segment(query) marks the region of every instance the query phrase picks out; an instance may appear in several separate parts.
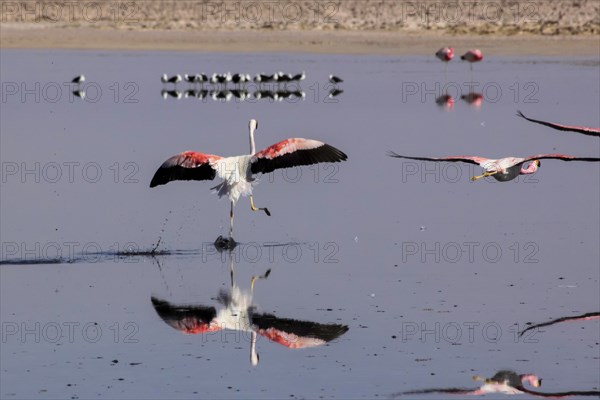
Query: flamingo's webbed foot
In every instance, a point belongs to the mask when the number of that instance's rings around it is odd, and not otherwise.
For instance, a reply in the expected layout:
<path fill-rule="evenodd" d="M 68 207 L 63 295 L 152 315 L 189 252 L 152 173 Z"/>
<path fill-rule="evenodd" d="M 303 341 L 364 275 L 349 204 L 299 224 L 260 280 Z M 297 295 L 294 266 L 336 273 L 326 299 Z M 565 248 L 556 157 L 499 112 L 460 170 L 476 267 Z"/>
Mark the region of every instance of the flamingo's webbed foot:
<path fill-rule="evenodd" d="M 271 216 L 271 214 L 267 208 L 266 207 L 262 208 L 256 208 L 253 202 L 253 198 L 251 194 L 249 197 L 250 198 L 251 210 L 254 211 L 261 211 L 261 210 L 265 212 L 267 216 Z"/>

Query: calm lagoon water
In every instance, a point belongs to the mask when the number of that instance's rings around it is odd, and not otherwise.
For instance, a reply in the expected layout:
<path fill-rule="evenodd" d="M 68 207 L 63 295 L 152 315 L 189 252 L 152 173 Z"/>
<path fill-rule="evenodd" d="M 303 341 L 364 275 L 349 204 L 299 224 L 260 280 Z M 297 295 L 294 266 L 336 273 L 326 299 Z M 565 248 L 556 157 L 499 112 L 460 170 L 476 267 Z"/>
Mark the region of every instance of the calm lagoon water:
<path fill-rule="evenodd" d="M 395 57 L 274 54 L 211 54 L 164 52 L 1 51 L 2 80 L 1 155 L 2 160 L 0 302 L 2 338 L 0 391 L 2 398 L 371 398 L 433 387 L 476 387 L 472 374 L 491 376 L 501 368 L 540 375 L 544 391 L 599 390 L 598 321 L 565 323 L 517 337 L 524 324 L 599 310 L 600 166 L 596 163 L 566 163 L 547 159 L 535 175 L 504 183 L 468 180 L 481 170 L 467 165 L 432 164 L 387 158 L 386 151 L 418 156 L 479 155 L 493 158 L 557 152 L 598 158 L 599 140 L 531 124 L 515 116 L 517 109 L 534 118 L 599 127 L 600 62 L 592 59 L 488 57 L 471 71 L 467 65 L 452 61 L 447 69 L 434 57 Z M 248 336 L 231 331 L 186 336 L 163 322 L 152 306 L 152 295 L 175 304 L 217 306 L 218 293 L 230 286 L 230 261 L 211 246 L 216 237 L 228 233 L 228 204 L 210 193 L 211 182 L 177 182 L 149 189 L 151 176 L 167 157 L 188 149 L 223 155 L 245 154 L 248 150 L 247 125 L 250 118 L 258 119 L 257 145 L 260 149 L 287 137 L 308 137 L 326 142 L 348 153 L 348 162 L 279 171 L 262 177 L 254 192 L 257 206 L 268 206 L 273 216 L 251 212 L 246 198 L 237 204 L 234 236 L 240 243 L 233 254 L 236 286 L 248 291 L 251 277 L 272 269 L 268 279 L 256 282 L 253 300 L 257 310 L 284 318 L 348 326 L 348 332 L 324 346 L 293 350 L 262 337 L 258 338 L 259 366 L 250 365 Z M 307 75 L 298 89 L 305 93 L 304 100 L 231 100 L 161 97 L 161 74 L 282 71 Z M 72 97 L 68 81 L 84 73 L 86 98 Z M 330 99 L 329 73 L 341 76 L 343 93 Z M 118 255 L 125 251 L 150 250 L 161 238 L 158 257 Z M 455 99 L 452 107 L 437 104 L 435 99 L 447 93 Z M 469 87 L 484 98 L 469 105 Z M 442 398 L 446 395 L 423 395 L 418 398 Z"/>

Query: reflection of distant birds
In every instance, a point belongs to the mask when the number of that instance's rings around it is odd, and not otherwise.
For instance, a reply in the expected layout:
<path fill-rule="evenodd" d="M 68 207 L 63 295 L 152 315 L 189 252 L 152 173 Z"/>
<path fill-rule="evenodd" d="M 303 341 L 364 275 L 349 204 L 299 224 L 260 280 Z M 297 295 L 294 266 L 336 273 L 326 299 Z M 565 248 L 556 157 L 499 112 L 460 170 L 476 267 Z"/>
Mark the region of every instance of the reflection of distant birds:
<path fill-rule="evenodd" d="M 170 96 L 171 97 L 178 99 L 180 99 L 182 98 L 182 94 L 180 91 L 176 90 L 164 90 L 164 88 L 161 92 L 161 96 L 165 99 Z"/>
<path fill-rule="evenodd" d="M 519 333 L 519 336 L 521 336 L 530 330 L 537 329 L 543 327 L 552 325 L 563 322 L 583 321 L 590 320 L 600 319 L 600 312 L 593 312 L 580 315 L 565 317 L 558 318 L 544 323 L 535 324 L 530 326 L 526 329 Z"/>
<path fill-rule="evenodd" d="M 84 82 L 85 81 L 85 77 L 84 75 L 80 75 L 72 79 L 71 83 L 80 84 Z"/>
<path fill-rule="evenodd" d="M 534 119 L 526 117 L 521 111 L 517 111 L 517 115 L 529 121 L 550 127 L 558 130 L 565 131 L 569 131 L 576 132 L 592 136 L 600 137 L 600 128 L 596 128 L 581 126 L 571 126 L 558 124 Z"/>
<path fill-rule="evenodd" d="M 164 322 L 175 329 L 187 334 L 199 334 L 218 331 L 223 329 L 245 332 L 250 334 L 250 362 L 255 367 L 259 362 L 259 356 L 256 350 L 257 334 L 279 344 L 291 349 L 298 349 L 319 346 L 336 339 L 348 331 L 348 326 L 337 324 L 323 324 L 314 322 L 283 318 L 270 314 L 263 314 L 256 312 L 256 308 L 252 303 L 254 284 L 257 279 L 265 279 L 270 275 L 270 269 L 262 276 L 252 276 L 250 293 L 242 290 L 234 283 L 233 273 L 233 258 L 230 251 L 231 269 L 231 286 L 229 291 L 221 290 L 217 299 L 222 308 L 217 311 L 213 306 L 172 304 L 154 297 L 150 298 L 157 313 Z"/>
<path fill-rule="evenodd" d="M 468 395 L 482 395 L 494 393 L 499 393 L 509 395 L 527 394 L 538 397 L 559 398 L 573 396 L 600 396 L 600 391 L 576 391 L 554 392 L 539 392 L 525 387 L 526 384 L 536 388 L 541 386 L 541 380 L 535 374 L 526 374 L 518 375 L 514 371 L 506 370 L 500 370 L 491 378 L 484 378 L 477 375 L 472 377 L 474 380 L 484 382 L 482 386 L 476 389 L 456 388 L 437 388 L 411 391 L 400 393 L 394 396 L 435 393 L 459 394 Z"/>
<path fill-rule="evenodd" d="M 343 82 L 343 79 L 340 78 L 336 76 L 332 75 L 330 75 L 329 78 L 330 83 L 334 83 L 335 84 Z"/>
<path fill-rule="evenodd" d="M 511 157 L 507 157 L 499 159 L 492 159 L 476 156 L 456 156 L 436 158 L 426 157 L 411 157 L 399 155 L 393 152 L 389 152 L 388 156 L 399 158 L 428 161 L 441 162 L 463 162 L 478 165 L 486 171 L 484 174 L 472 177 L 472 181 L 485 177 L 492 176 L 499 181 L 508 181 L 513 179 L 522 174 L 532 174 L 536 172 L 541 164 L 539 159 L 557 159 L 565 161 L 575 161 L 598 162 L 600 158 L 577 157 L 559 154 L 541 154 L 523 158 Z M 526 162 L 530 162 L 528 166 L 524 167 Z"/>
<path fill-rule="evenodd" d="M 197 97 L 197 91 L 192 89 L 188 90 L 186 90 L 183 95 L 185 97 L 183 98 Z"/>
<path fill-rule="evenodd" d="M 222 100 L 229 101 L 232 97 L 233 96 L 231 91 L 229 90 L 214 90 L 210 92 L 211 98 L 214 100 Z"/>
<path fill-rule="evenodd" d="M 328 96 L 329 98 L 333 98 L 338 96 L 342 94 L 344 91 L 340 89 L 335 88 L 330 91 Z"/>
<path fill-rule="evenodd" d="M 435 54 L 435 56 L 439 59 L 444 62 L 448 62 L 452 60 L 454 55 L 453 48 L 451 47 L 445 47 L 438 50 Z"/>
<path fill-rule="evenodd" d="M 451 95 L 445 94 L 440 96 L 436 99 L 436 104 L 441 107 L 442 107 L 447 110 L 451 110 L 453 107 L 455 102 L 453 97 Z"/>
<path fill-rule="evenodd" d="M 181 75 L 178 74 L 173 76 L 169 78 L 166 74 L 162 74 L 164 75 L 161 78 L 161 80 L 163 84 L 170 83 L 176 84 L 182 81 L 182 79 Z"/>
<path fill-rule="evenodd" d="M 261 98 L 270 99 L 275 99 L 274 92 L 269 90 L 260 90 L 255 93 L 255 97 L 258 99 L 263 99 Z"/>
<path fill-rule="evenodd" d="M 226 157 L 190 151 L 186 151 L 171 157 L 164 162 L 156 172 L 150 183 L 150 188 L 177 180 L 212 180 L 217 176 L 223 181 L 212 189 L 220 196 L 227 196 L 230 202 L 230 238 L 232 237 L 234 216 L 233 209 L 240 196 L 249 196 L 252 211 L 263 211 L 270 216 L 268 209 L 254 207 L 252 195 L 253 186 L 256 182 L 255 175 L 260 173 L 264 174 L 280 169 L 326 162 L 338 162 L 346 160 L 347 156 L 339 150 L 325 143 L 315 140 L 300 138 L 291 138 L 283 140 L 258 152 L 255 148 L 254 133 L 258 126 L 258 122 L 252 118 L 249 123 L 250 153 L 245 155 Z"/>
<path fill-rule="evenodd" d="M 476 93 L 472 92 L 464 95 L 461 95 L 461 99 L 468 103 L 470 105 L 476 108 L 482 107 L 481 106 L 483 102 L 483 95 L 480 93 Z"/>
<path fill-rule="evenodd" d="M 84 90 L 76 90 L 72 92 L 74 96 L 84 99 L 86 94 Z"/>

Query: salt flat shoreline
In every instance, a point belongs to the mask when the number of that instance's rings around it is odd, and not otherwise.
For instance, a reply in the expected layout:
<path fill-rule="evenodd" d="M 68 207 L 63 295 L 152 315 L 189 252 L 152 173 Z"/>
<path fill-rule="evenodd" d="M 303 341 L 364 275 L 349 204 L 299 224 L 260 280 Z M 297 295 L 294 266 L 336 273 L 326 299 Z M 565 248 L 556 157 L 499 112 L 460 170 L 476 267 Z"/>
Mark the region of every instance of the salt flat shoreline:
<path fill-rule="evenodd" d="M 372 31 L 346 31 L 342 30 L 324 31 L 275 31 L 271 30 L 207 31 L 165 30 L 158 29 L 143 30 L 101 29 L 82 27 L 25 27 L 19 24 L 6 23 L 0 26 L 0 49 L 61 49 L 146 51 L 247 52 L 272 52 L 383 55 L 428 55 L 441 46 L 452 45 L 458 53 L 473 47 L 480 48 L 486 54 L 502 55 L 561 56 L 588 56 L 600 58 L 600 35 L 556 35 L 552 36 L 536 35 L 451 35 L 440 33 Z"/>

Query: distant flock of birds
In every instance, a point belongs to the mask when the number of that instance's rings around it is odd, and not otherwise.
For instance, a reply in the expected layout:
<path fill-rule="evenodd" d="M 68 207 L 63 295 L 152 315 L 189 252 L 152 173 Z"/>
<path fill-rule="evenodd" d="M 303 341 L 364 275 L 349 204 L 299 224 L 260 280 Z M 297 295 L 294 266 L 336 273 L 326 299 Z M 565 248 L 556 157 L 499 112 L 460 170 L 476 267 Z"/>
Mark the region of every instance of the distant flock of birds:
<path fill-rule="evenodd" d="M 460 57 L 462 60 L 470 62 L 468 63 L 473 63 L 481 61 L 483 57 L 481 50 L 477 49 L 473 49 L 468 51 Z M 450 61 L 454 58 L 454 49 L 451 47 L 443 47 L 436 52 L 435 55 L 437 58 L 446 63 Z"/>
<path fill-rule="evenodd" d="M 210 98 L 216 101 L 228 101 L 235 99 L 243 101 L 248 99 L 265 99 L 279 101 L 290 99 L 305 99 L 306 95 L 298 86 L 292 89 L 288 89 L 287 85 L 305 80 L 306 76 L 305 72 L 294 74 L 279 72 L 272 74 L 258 73 L 253 79 L 250 74 L 234 73 L 227 72 L 221 74 L 213 73 L 210 77 L 204 73 L 196 74 L 177 74 L 170 77 L 165 74 L 161 77 L 161 81 L 164 85 L 169 84 L 175 85 L 172 89 L 162 89 L 160 93 L 164 99 L 171 98 L 179 99 L 184 98 L 194 98 L 201 99 Z M 334 85 L 328 94 L 328 98 L 335 98 L 344 92 L 336 86 L 344 80 L 331 74 L 328 81 Z M 189 83 L 192 87 L 184 91 L 177 90 L 177 84 L 183 81 Z M 246 90 L 247 83 L 257 85 L 255 90 Z M 265 84 L 274 84 L 266 89 Z M 229 89 L 229 84 L 234 84 L 233 88 Z M 204 85 L 211 85 L 206 89 Z"/>
<path fill-rule="evenodd" d="M 162 74 L 161 81 L 164 84 L 170 83 L 175 85 L 183 81 L 193 84 L 206 84 L 227 86 L 230 83 L 237 85 L 244 85 L 248 83 L 254 83 L 259 85 L 271 83 L 282 84 L 286 84 L 292 82 L 300 82 L 306 78 L 305 72 L 294 74 L 290 74 L 281 72 L 277 72 L 273 74 L 266 74 L 262 73 L 256 74 L 253 79 L 250 74 L 238 73 L 231 74 L 230 72 L 218 74 L 214 72 L 210 77 L 204 73 L 196 74 L 185 74 L 183 75 L 177 74 L 170 77 L 166 74 Z M 335 84 L 343 82 L 338 76 L 329 75 L 329 82 Z"/>

